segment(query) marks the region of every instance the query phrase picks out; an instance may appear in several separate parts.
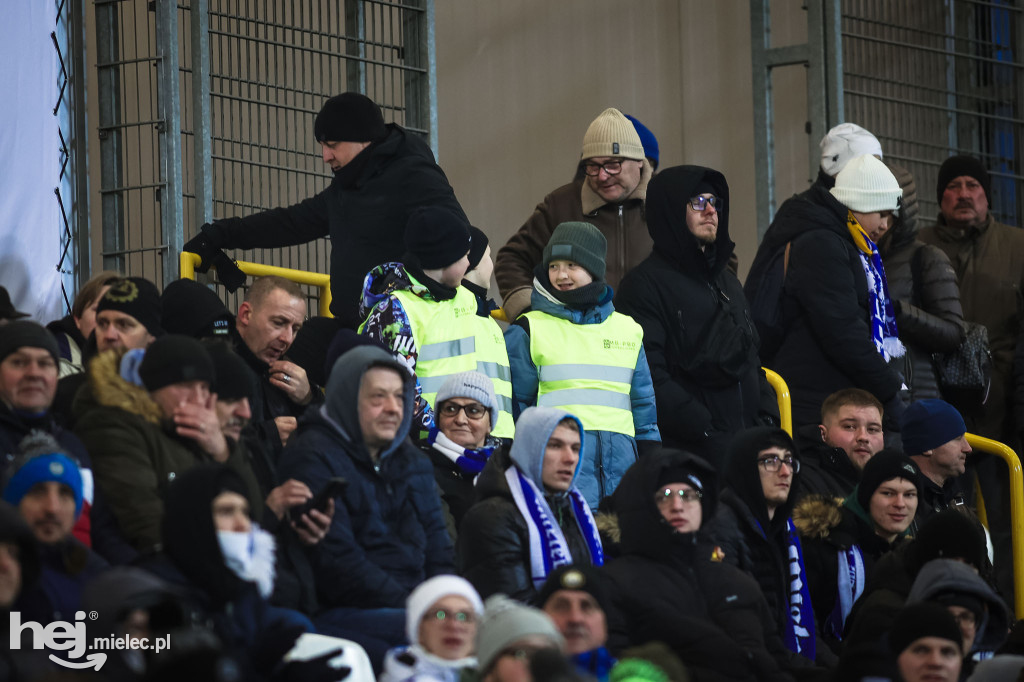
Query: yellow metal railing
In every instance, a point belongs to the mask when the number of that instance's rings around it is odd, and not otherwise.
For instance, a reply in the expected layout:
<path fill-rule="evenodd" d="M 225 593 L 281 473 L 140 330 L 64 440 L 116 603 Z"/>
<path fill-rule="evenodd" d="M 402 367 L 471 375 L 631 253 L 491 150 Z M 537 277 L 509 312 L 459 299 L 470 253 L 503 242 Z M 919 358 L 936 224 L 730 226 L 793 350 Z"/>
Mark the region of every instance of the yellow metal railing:
<path fill-rule="evenodd" d="M 242 261 L 236 261 L 241 272 L 254 277 L 274 275 L 300 284 L 318 287 L 320 301 L 319 312 L 322 316 L 333 317 L 330 311 L 331 296 L 329 275 L 318 273 Z M 189 252 L 180 252 L 180 274 L 181 278 L 195 279 L 195 268 L 200 265 L 201 259 L 199 255 Z"/>
<path fill-rule="evenodd" d="M 791 398 L 788 386 L 782 377 L 777 373 L 767 368 L 763 368 L 768 381 L 776 393 L 780 414 L 781 428 L 784 430 L 792 437 L 793 433 Z"/>

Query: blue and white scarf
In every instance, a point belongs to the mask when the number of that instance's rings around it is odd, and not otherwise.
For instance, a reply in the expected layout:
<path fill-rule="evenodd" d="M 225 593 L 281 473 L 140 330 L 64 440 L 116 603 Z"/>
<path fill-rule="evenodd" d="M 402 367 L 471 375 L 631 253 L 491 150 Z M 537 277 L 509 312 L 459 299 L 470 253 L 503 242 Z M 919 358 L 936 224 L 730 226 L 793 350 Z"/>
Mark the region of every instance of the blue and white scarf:
<path fill-rule="evenodd" d="M 461 472 L 473 476 L 478 475 L 483 469 L 494 450 L 494 446 L 486 446 L 476 449 L 468 449 L 455 443 L 441 432 L 438 428 L 434 427 L 430 430 L 427 441 L 430 446 L 455 464 Z"/>
<path fill-rule="evenodd" d="M 514 501 L 528 528 L 531 575 L 534 587 L 540 589 L 551 571 L 558 566 L 574 562 L 565 538 L 546 501 L 543 494 L 531 480 L 522 474 L 516 466 L 510 466 L 504 474 Z M 582 495 L 574 486 L 568 491 L 575 520 L 589 549 L 591 563 L 595 566 L 603 565 L 603 551 L 599 534 L 590 509 Z"/>
<path fill-rule="evenodd" d="M 905 355 L 906 350 L 898 336 L 894 310 L 889 292 L 883 263 L 877 247 L 871 240 L 851 212 L 848 214 L 847 227 L 857 247 L 867 280 L 868 288 L 872 338 L 877 350 L 887 362 Z"/>
<path fill-rule="evenodd" d="M 825 624 L 825 632 L 841 642 L 845 624 L 855 602 L 862 595 L 865 584 L 865 570 L 863 556 L 858 546 L 854 545 L 846 550 L 837 550 L 838 558 L 837 584 L 838 592 L 836 603 Z"/>
<path fill-rule="evenodd" d="M 814 614 L 804 562 L 801 543 L 796 529 L 791 519 L 787 519 L 788 615 L 784 636 L 785 643 L 788 649 L 811 660 L 815 660 L 816 648 Z"/>

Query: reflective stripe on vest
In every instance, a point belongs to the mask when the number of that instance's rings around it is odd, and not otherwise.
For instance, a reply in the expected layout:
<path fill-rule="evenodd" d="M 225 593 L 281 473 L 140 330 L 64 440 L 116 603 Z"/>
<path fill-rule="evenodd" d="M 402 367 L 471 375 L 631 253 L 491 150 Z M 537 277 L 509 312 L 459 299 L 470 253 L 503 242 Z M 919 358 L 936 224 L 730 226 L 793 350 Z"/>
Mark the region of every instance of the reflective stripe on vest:
<path fill-rule="evenodd" d="M 531 358 L 538 369 L 538 405 L 562 408 L 578 417 L 586 430 L 610 431 L 635 436 L 629 391 L 642 343 L 642 328 L 628 316 L 614 312 L 600 324 L 578 324 L 538 311 L 525 313 L 529 321 Z"/>
<path fill-rule="evenodd" d="M 476 315 L 477 301 L 473 293 L 459 286 L 455 299 L 447 301 L 425 300 L 405 289 L 392 293 L 402 304 L 408 318 L 418 350 L 416 372 L 423 398 L 435 409 L 437 391 L 451 375 L 470 370 L 479 371 L 492 379 L 499 404 L 498 422 L 492 432 L 496 437 L 510 438 L 515 434 L 512 413 L 512 396 L 509 363 L 501 329 L 493 319 Z"/>

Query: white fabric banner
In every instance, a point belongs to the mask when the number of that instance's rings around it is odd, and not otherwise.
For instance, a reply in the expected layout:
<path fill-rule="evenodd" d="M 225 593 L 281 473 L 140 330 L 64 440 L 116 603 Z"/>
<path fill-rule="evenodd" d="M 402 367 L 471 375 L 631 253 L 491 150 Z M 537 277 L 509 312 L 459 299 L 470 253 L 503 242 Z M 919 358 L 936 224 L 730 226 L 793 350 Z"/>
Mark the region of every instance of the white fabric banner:
<path fill-rule="evenodd" d="M 50 34 L 55 24 L 54 3 L 35 0 L 5 0 L 3 20 L 0 24 L 0 51 L 4 66 L 0 71 L 0 92 L 5 93 L 0 106 L 0 285 L 6 287 L 17 309 L 44 324 L 63 315 L 65 311 L 57 266 L 60 256 L 61 217 L 55 190 L 59 182 L 59 126 L 53 111 L 58 95 L 58 60 Z"/>

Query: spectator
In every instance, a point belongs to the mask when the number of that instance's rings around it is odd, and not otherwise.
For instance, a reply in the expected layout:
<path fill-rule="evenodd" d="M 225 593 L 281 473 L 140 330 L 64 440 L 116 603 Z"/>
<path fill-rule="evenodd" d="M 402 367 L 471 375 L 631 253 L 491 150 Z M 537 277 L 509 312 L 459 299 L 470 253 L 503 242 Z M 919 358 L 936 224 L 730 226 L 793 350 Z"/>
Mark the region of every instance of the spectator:
<path fill-rule="evenodd" d="M 10 621 L 9 614 L 21 596 L 35 587 L 41 572 L 41 566 L 36 539 L 15 508 L 0 499 L 0 640 L 8 644 L 0 648 L 0 679 L 22 682 L 39 679 L 54 672 L 54 666 L 49 662 L 45 650 L 38 650 L 33 648 L 30 634 L 23 631 L 20 646 L 16 648 L 11 645 Z"/>
<path fill-rule="evenodd" d="M 535 407 L 524 411 L 518 421 L 516 438 L 510 448 L 498 450 L 489 460 L 478 480 L 478 502 L 468 510 L 461 525 L 456 548 L 459 573 L 468 579 L 484 597 L 500 592 L 526 603 L 532 603 L 553 568 L 566 563 L 603 564 L 603 552 L 600 538 L 589 507 L 575 484 L 580 468 L 584 431 L 578 419 L 557 408 Z"/>
<path fill-rule="evenodd" d="M 371 346 L 360 346 L 349 351 L 336 362 L 328 381 L 325 404 L 318 410 L 308 411 L 282 455 L 278 478 L 299 480 L 313 491 L 319 491 L 335 476 L 348 480 L 348 490 L 338 501 L 327 537 L 310 553 L 320 605 L 332 611 L 317 622 L 320 629 L 342 627 L 365 648 L 378 669 L 387 649 L 405 642 L 405 602 L 410 592 L 426 578 L 452 571 L 452 549 L 429 463 L 406 438 L 412 422 L 414 384 L 407 370 L 385 350 Z"/>
<path fill-rule="evenodd" d="M 896 658 L 900 679 L 904 682 L 956 682 L 959 678 L 963 655 L 960 631 L 952 615 L 942 606 L 925 602 L 906 607 L 896 619 L 889 640 L 890 650 Z"/>
<path fill-rule="evenodd" d="M 536 654 L 547 651 L 562 652 L 564 648 L 564 641 L 552 622 L 543 612 L 531 607 L 519 604 L 503 595 L 494 595 L 486 600 L 484 614 L 477 631 L 476 647 L 480 682 L 533 682 L 530 663 Z"/>
<path fill-rule="evenodd" d="M 804 558 L 817 627 L 822 638 L 837 653 L 852 606 L 864 591 L 865 585 L 877 561 L 903 540 L 913 520 L 919 496 L 917 467 L 910 459 L 895 451 L 883 451 L 872 458 L 865 467 L 862 478 L 851 495 L 840 503 L 828 498 L 806 498 L 794 509 L 793 519 L 803 538 Z"/>
<path fill-rule="evenodd" d="M 258 278 L 246 293 L 245 300 L 240 304 L 236 320 L 238 334 L 235 349 L 258 377 L 255 394 L 250 399 L 253 416 L 253 424 L 261 440 L 271 446 L 271 452 L 275 459 L 295 428 L 298 418 L 311 403 L 321 401 L 320 388 L 310 384 L 305 370 L 285 358 L 306 316 L 306 299 L 298 285 L 286 279 L 274 276 Z"/>
<path fill-rule="evenodd" d="M 610 672 L 616 661 L 606 647 L 608 632 L 605 610 L 607 602 L 607 594 L 602 577 L 596 568 L 585 564 L 578 565 L 564 565 L 552 571 L 538 596 L 538 604 L 554 623 L 566 642 L 566 651 L 580 673 L 599 682 L 607 682 Z"/>
<path fill-rule="evenodd" d="M 803 469 L 801 486 L 797 494 L 797 500 L 813 495 L 845 498 L 853 491 L 867 462 L 884 447 L 883 410 L 881 403 L 870 393 L 861 389 L 847 388 L 831 394 L 823 403 L 821 409 L 821 422 L 818 426 L 808 425 L 798 431 L 799 447 Z"/>
<path fill-rule="evenodd" d="M 511 405 L 511 385 L 508 380 L 508 358 L 504 343 L 498 335 L 499 328 L 487 321 L 485 325 L 478 324 L 478 303 L 474 294 L 460 285 L 466 272 L 471 242 L 469 226 L 462 217 L 444 209 L 429 206 L 412 213 L 406 235 L 407 250 L 402 263 L 386 263 L 375 268 L 366 278 L 361 313 L 367 313 L 360 333 L 388 348 L 415 374 L 419 391 L 414 419 L 420 430 L 427 432 L 434 424 L 434 411 L 437 390 L 450 375 L 460 371 L 477 370 L 491 377 L 505 410 Z M 495 436 L 512 437 L 511 414 L 506 418 L 499 414 Z"/>
<path fill-rule="evenodd" d="M 5 287 L 0 286 L 0 327 L 12 321 L 17 320 L 31 316 L 27 313 L 16 310 L 11 300 L 9 293 Z"/>
<path fill-rule="evenodd" d="M 755 580 L 735 567 L 722 562 L 702 530 L 704 519 L 712 519 L 717 507 L 718 475 L 713 467 L 699 458 L 681 451 L 666 449 L 642 458 L 628 470 L 613 497 L 621 539 L 621 555 L 605 568 L 609 593 L 608 617 L 610 650 L 617 655 L 626 647 L 660 640 L 669 646 L 696 679 L 737 680 L 790 680 L 779 664 L 789 657 Z"/>
<path fill-rule="evenodd" d="M 363 95 L 350 91 L 327 99 L 316 118 L 313 131 L 322 148 L 322 158 L 335 175 L 327 189 L 291 207 L 274 209 L 242 218 L 227 218 L 203 225 L 201 233 L 185 244 L 184 250 L 202 255 L 202 269 L 229 260 L 222 253 L 218 262 L 219 248 L 270 248 L 304 243 L 323 236 L 331 238 L 331 311 L 344 326 L 354 329 L 363 319 L 356 316 L 360 284 L 365 273 L 380 264 L 398 259 L 403 252 L 403 234 L 412 211 L 421 206 L 438 206 L 466 219 L 453 191 L 427 144 L 418 136 L 394 124 L 385 124 L 379 106 Z"/>
<path fill-rule="evenodd" d="M 654 383 L 661 439 L 668 445 L 692 450 L 719 467 L 732 433 L 746 427 L 778 421 L 776 400 L 766 383 L 758 361 L 757 336 L 749 322 L 750 312 L 737 277 L 725 267 L 735 246 L 729 237 L 729 190 L 724 176 L 716 170 L 695 166 L 680 166 L 663 170 L 651 181 L 646 204 L 648 228 L 654 241 L 654 252 L 624 278 L 615 301 L 617 309 L 635 319 L 643 329 L 643 342 Z"/>
<path fill-rule="evenodd" d="M 811 661 L 818 660 L 823 665 L 834 668 L 837 661 L 826 646 L 817 647 L 813 611 L 800 538 L 790 517 L 801 481 L 801 461 L 792 440 L 785 431 L 771 427 L 757 427 L 737 433 L 730 450 L 717 521 L 721 529 L 722 548 L 726 560 L 750 575 L 757 581 L 788 649 Z"/>
<path fill-rule="evenodd" d="M 560 223 L 545 248 L 541 264 L 536 269 L 530 311 L 519 318 L 505 333 L 512 372 L 513 393 L 519 411 L 532 404 L 569 410 L 580 419 L 587 434 L 577 486 L 593 509 L 604 497 L 611 494 L 641 448 L 654 449 L 660 441 L 653 383 L 644 350 L 642 327 L 626 315 L 616 312 L 612 303 L 613 290 L 604 281 L 607 243 L 599 230 L 586 222 Z M 585 355 L 587 364 L 579 364 L 579 355 Z"/>
<path fill-rule="evenodd" d="M 230 339 L 235 337 L 235 320 L 219 296 L 210 288 L 190 279 L 184 278 L 175 281 L 166 286 L 161 297 L 161 325 L 167 333 L 180 334 L 199 339 L 214 338 Z"/>
<path fill-rule="evenodd" d="M 74 536 L 87 547 L 92 545 L 92 506 L 94 501 L 93 476 L 89 454 L 76 436 L 59 425 L 51 410 L 57 393 L 59 353 L 58 345 L 45 329 L 31 321 L 19 320 L 7 323 L 0 332 L 0 454 L 16 453 L 22 440 L 33 431 L 42 431 L 56 439 L 61 449 L 77 461 L 84 481 L 82 509 L 74 525 Z M 0 456 L 0 478 L 10 464 Z"/>
<path fill-rule="evenodd" d="M 966 425 L 959 411 L 947 402 L 937 399 L 927 399 L 915 402 L 905 412 L 901 421 L 901 434 L 905 452 L 919 465 L 921 494 L 915 519 L 915 528 L 921 525 L 934 514 L 952 506 L 965 505 L 965 497 L 960 478 L 966 472 L 966 460 L 972 449 L 966 439 Z"/>
<path fill-rule="evenodd" d="M 558 224 L 569 221 L 586 221 L 598 227 L 609 242 L 617 246 L 607 264 L 606 282 L 616 289 L 625 273 L 647 257 L 651 249 L 651 240 L 647 233 L 644 212 L 644 202 L 653 171 L 636 128 L 618 109 L 610 108 L 602 112 L 590 125 L 584 137 L 579 165 L 584 169 L 584 176 L 556 189 L 544 198 L 527 221 L 496 255 L 495 274 L 508 318 L 513 321 L 530 306 L 534 269 L 541 260 L 544 248 Z"/>
<path fill-rule="evenodd" d="M 474 588 L 464 579 L 450 575 L 438 575 L 424 582 L 409 595 L 406 607 L 406 629 L 410 646 L 393 649 L 388 653 L 379 682 L 403 682 L 409 680 L 430 679 L 439 682 L 457 682 L 476 667 L 475 655 L 477 623 L 483 614 L 483 604 Z"/>
<path fill-rule="evenodd" d="M 87 582 L 107 568 L 108 563 L 72 536 L 72 529 L 84 505 L 83 477 L 76 462 L 64 452 L 53 438 L 44 433 L 30 435 L 20 444 L 18 456 L 8 467 L 2 486 L 3 499 L 15 507 L 31 529 L 39 544 L 42 569 L 39 584 L 23 592 L 16 606 L 24 619 L 47 623 L 59 620 L 73 621 L 80 606 L 82 591 Z"/>
<path fill-rule="evenodd" d="M 88 280 L 80 289 L 73 302 L 70 313 L 61 319 L 50 322 L 46 327 L 54 336 L 57 341 L 60 355 L 60 377 L 85 372 L 85 360 L 88 355 L 87 349 L 96 326 L 96 315 L 98 303 L 113 282 L 121 278 L 120 272 L 112 271 L 102 271 Z M 95 351 L 95 340 L 91 340 L 91 348 Z"/>
<path fill-rule="evenodd" d="M 240 446 L 227 440 L 222 433 L 210 387 L 215 378 L 213 364 L 205 348 L 197 340 L 178 335 L 167 335 L 155 342 L 146 352 L 137 369 L 141 387 L 125 379 L 120 375 L 120 356 L 116 353 L 101 353 L 92 361 L 88 375 L 92 394 L 79 402 L 80 412 L 75 431 L 96 459 L 96 481 L 99 491 L 109 503 L 120 530 L 138 552 L 152 551 L 160 542 L 160 521 L 164 511 L 163 500 L 168 484 L 185 471 L 202 462 L 226 463 L 238 471 L 249 486 L 256 509 L 261 509 L 255 478 Z"/>
<path fill-rule="evenodd" d="M 434 477 L 441 491 L 442 498 L 457 528 L 474 501 L 476 479 L 500 442 L 490 434 L 497 421 L 498 403 L 491 380 L 480 372 L 470 371 L 449 376 L 437 393 L 438 408 L 435 414 L 436 426 L 432 427 L 427 438 L 421 445 L 433 464 Z"/>

